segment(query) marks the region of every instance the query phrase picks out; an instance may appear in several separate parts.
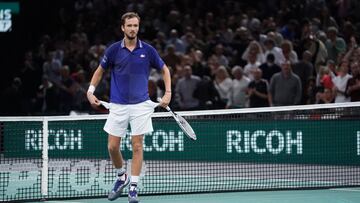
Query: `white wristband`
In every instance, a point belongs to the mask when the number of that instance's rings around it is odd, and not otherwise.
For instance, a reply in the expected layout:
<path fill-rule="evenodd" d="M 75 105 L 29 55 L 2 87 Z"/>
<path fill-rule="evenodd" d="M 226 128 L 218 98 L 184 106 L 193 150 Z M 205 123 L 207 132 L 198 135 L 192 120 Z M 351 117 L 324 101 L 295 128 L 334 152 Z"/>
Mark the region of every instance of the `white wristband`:
<path fill-rule="evenodd" d="M 93 94 L 95 90 L 96 89 L 94 85 L 90 85 L 88 89 L 88 93 L 89 92 Z"/>

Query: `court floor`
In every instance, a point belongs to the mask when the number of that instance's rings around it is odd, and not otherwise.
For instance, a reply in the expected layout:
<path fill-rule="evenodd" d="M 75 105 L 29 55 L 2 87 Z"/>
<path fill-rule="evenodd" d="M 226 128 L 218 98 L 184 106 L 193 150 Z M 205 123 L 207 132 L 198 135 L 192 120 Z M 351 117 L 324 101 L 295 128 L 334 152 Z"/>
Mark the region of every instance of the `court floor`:
<path fill-rule="evenodd" d="M 163 203 L 167 202 L 176 203 L 229 203 L 227 202 L 236 203 L 246 203 L 250 202 L 261 203 L 360 203 L 360 188 L 342 188 L 340 189 L 318 190 L 297 190 L 285 191 L 243 192 L 220 193 L 200 194 L 174 195 L 148 196 L 142 196 L 140 200 L 141 203 Z M 45 201 L 51 203 L 105 203 L 110 202 L 105 198 L 101 199 L 87 199 L 67 200 Z M 127 202 L 127 197 L 122 197 L 113 202 Z"/>

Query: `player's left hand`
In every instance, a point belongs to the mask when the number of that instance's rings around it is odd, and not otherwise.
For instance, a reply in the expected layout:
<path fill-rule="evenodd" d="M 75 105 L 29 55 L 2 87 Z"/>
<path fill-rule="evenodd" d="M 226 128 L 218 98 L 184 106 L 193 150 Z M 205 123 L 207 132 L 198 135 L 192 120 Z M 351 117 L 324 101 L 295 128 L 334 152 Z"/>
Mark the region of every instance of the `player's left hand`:
<path fill-rule="evenodd" d="M 161 98 L 160 105 L 161 106 L 165 108 L 168 106 L 171 100 L 171 93 L 169 92 L 165 92 L 164 96 Z"/>

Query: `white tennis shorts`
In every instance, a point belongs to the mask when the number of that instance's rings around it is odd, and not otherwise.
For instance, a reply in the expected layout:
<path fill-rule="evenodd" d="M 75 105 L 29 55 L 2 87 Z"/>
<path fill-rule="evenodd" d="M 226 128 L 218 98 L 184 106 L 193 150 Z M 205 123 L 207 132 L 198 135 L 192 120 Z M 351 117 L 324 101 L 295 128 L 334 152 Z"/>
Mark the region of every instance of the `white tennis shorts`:
<path fill-rule="evenodd" d="M 153 131 L 151 116 L 154 111 L 154 108 L 158 105 L 150 100 L 148 100 L 142 103 L 134 104 L 125 104 L 127 105 L 120 104 L 110 103 L 110 112 L 107 119 L 105 124 L 104 129 L 108 134 L 119 137 L 125 137 L 128 126 L 130 124 L 131 131 L 131 135 L 142 135 Z"/>

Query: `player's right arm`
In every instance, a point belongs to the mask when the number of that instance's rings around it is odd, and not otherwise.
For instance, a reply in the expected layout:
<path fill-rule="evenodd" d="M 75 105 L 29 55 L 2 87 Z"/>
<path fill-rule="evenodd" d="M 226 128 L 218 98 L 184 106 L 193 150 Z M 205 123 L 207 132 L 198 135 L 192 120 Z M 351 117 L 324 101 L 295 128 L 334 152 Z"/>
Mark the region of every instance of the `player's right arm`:
<path fill-rule="evenodd" d="M 91 80 L 89 88 L 87 92 L 87 97 L 89 101 L 92 106 L 99 106 L 100 104 L 100 102 L 94 94 L 94 92 L 97 86 L 101 80 L 103 76 L 104 70 L 100 64 L 94 73 Z"/>

